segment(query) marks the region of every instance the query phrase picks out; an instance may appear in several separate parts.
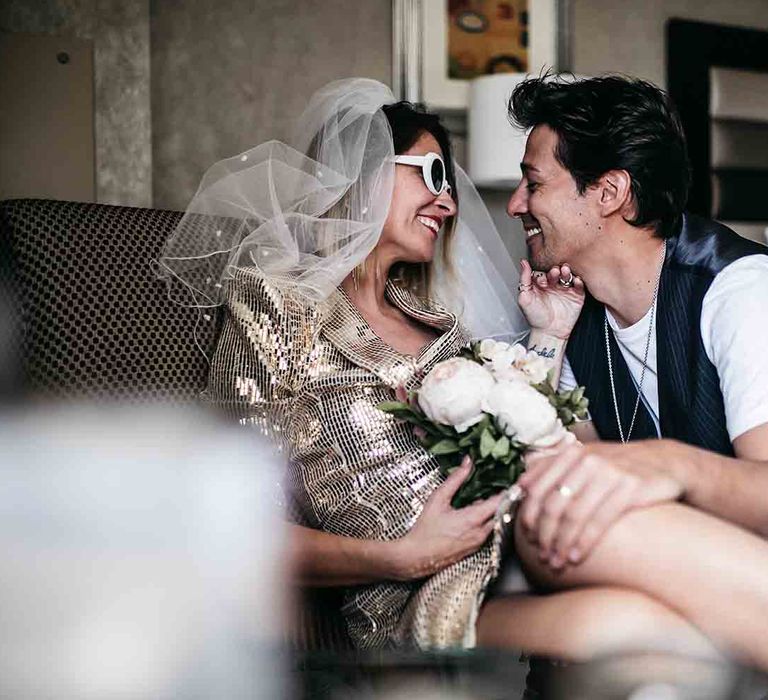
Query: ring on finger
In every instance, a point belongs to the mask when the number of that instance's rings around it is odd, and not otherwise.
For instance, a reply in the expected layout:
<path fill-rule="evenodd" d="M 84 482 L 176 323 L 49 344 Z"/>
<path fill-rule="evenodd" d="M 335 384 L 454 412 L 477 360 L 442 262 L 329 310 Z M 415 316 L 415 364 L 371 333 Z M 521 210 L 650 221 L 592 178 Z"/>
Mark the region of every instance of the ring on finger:
<path fill-rule="evenodd" d="M 518 291 L 528 291 L 532 288 L 533 284 L 527 284 L 519 283 L 518 286 Z"/>
<path fill-rule="evenodd" d="M 558 280 L 558 284 L 564 287 L 569 288 L 574 286 L 574 277 L 572 271 L 567 279 L 565 279 L 561 276 Z"/>
<path fill-rule="evenodd" d="M 575 493 L 574 489 L 565 484 L 561 484 L 557 486 L 556 491 L 563 497 L 567 499 L 572 497 Z"/>

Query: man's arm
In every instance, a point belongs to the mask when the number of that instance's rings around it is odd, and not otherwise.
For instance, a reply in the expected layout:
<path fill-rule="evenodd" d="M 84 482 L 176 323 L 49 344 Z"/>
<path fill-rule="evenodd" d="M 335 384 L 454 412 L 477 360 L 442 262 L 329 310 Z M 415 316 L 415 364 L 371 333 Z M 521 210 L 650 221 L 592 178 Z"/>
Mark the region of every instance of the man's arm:
<path fill-rule="evenodd" d="M 575 564 L 586 558 L 605 532 L 622 514 L 634 508 L 645 507 L 666 501 L 680 500 L 762 535 L 768 537 L 768 424 L 762 424 L 734 440 L 736 458 L 727 457 L 670 439 L 637 441 L 625 445 L 609 442 L 598 442 L 569 448 L 558 455 L 528 458 L 529 466 L 519 483 L 528 493 L 520 512 L 523 525 L 553 568 L 559 568 L 568 563 Z"/>
<path fill-rule="evenodd" d="M 702 449 L 676 443 L 674 447 L 676 455 L 670 466 L 683 485 L 683 501 L 768 537 L 768 424 L 762 424 L 737 437 L 733 443 L 735 458 L 725 457 Z"/>

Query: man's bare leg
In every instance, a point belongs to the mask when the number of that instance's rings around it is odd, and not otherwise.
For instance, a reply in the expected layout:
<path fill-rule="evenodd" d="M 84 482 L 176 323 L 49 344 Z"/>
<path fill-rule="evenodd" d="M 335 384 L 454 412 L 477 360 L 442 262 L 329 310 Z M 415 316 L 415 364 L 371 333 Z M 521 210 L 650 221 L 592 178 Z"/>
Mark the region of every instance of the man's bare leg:
<path fill-rule="evenodd" d="M 526 572 L 545 589 L 559 591 L 587 586 L 605 586 L 639 592 L 676 612 L 717 643 L 742 660 L 768 670 L 768 637 L 765 633 L 768 616 L 768 542 L 736 526 L 685 505 L 670 503 L 632 511 L 625 515 L 611 528 L 586 561 L 558 572 L 552 570 L 539 560 L 537 547 L 527 540 L 518 521 L 516 529 L 516 547 Z"/>

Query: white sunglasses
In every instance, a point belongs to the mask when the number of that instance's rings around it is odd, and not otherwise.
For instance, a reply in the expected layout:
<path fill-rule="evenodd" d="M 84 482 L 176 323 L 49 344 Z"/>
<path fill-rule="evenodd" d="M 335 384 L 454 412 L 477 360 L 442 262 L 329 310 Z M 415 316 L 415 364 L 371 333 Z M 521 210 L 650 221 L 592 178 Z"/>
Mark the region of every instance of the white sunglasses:
<path fill-rule="evenodd" d="M 394 156 L 394 163 L 421 167 L 423 180 L 429 191 L 436 196 L 438 196 L 446 191 L 451 195 L 451 186 L 448 184 L 445 164 L 442 158 L 438 153 L 430 152 L 422 156 Z"/>

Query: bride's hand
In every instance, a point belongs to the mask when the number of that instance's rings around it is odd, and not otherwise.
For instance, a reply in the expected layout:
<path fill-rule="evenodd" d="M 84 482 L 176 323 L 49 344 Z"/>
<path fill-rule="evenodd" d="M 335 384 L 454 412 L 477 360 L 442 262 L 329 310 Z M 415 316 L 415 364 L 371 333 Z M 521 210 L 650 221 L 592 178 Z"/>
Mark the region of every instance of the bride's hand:
<path fill-rule="evenodd" d="M 534 274 L 527 260 L 521 260 L 521 271 L 519 304 L 532 330 L 537 330 L 561 339 L 567 339 L 580 314 L 585 298 L 585 290 L 583 282 L 580 277 L 573 275 L 569 265 L 552 267 L 547 274 Z M 559 278 L 569 279 L 573 278 L 573 286 L 568 287 L 558 283 Z"/>
<path fill-rule="evenodd" d="M 471 472 L 471 460 L 467 457 L 464 461 L 429 498 L 421 514 L 409 533 L 395 543 L 398 552 L 396 572 L 398 580 L 412 580 L 431 575 L 477 551 L 484 543 L 493 530 L 495 513 L 504 492 L 457 510 L 451 506 L 451 500 Z"/>

